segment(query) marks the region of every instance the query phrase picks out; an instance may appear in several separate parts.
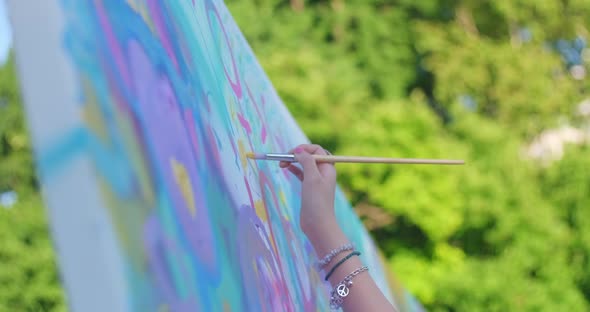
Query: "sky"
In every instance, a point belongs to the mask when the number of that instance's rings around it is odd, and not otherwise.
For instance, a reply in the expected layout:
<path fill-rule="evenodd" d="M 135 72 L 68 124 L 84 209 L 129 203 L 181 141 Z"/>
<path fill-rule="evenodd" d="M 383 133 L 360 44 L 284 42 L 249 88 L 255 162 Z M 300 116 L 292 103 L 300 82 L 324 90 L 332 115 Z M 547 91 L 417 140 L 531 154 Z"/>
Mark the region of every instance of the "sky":
<path fill-rule="evenodd" d="M 5 0 L 0 0 L 0 64 L 4 64 L 8 55 L 12 42 L 11 28 L 8 21 L 8 17 L 5 2 Z"/>

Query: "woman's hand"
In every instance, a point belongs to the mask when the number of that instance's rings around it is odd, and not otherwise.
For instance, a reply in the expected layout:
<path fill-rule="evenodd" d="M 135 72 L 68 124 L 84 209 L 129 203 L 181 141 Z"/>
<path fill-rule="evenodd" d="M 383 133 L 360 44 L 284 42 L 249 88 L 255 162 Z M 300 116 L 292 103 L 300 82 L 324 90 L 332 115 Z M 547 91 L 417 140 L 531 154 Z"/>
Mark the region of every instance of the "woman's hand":
<path fill-rule="evenodd" d="M 292 163 L 286 162 L 280 162 L 280 168 L 286 168 L 298 178 L 302 183 L 302 196 L 300 216 L 300 225 L 303 231 L 307 234 L 318 226 L 335 221 L 334 206 L 336 179 L 336 171 L 334 165 L 330 163 L 317 163 L 311 155 L 327 155 L 327 153 L 321 146 L 314 144 L 301 144 L 289 152 L 294 153 L 297 160 L 303 169 Z"/>
<path fill-rule="evenodd" d="M 334 249 L 350 242 L 340 227 L 335 217 L 334 204 L 336 180 L 336 171 L 333 164 L 327 163 L 316 163 L 312 155 L 326 155 L 327 153 L 320 145 L 302 144 L 291 151 L 303 169 L 289 162 L 281 162 L 279 167 L 286 168 L 302 182 L 302 195 L 300 217 L 300 226 L 313 246 L 319 260 Z M 354 287 L 346 297 L 342 305 L 343 310 L 347 312 L 366 311 L 396 311 L 392 304 L 388 301 L 372 278 L 368 273 L 363 273 L 354 278 Z M 359 257 L 353 257 L 340 265 L 334 272 L 329 281 L 335 287 L 344 280 L 347 275 L 363 265 Z M 345 254 L 339 254 L 328 263 L 326 267 L 330 268 L 343 258 Z"/>

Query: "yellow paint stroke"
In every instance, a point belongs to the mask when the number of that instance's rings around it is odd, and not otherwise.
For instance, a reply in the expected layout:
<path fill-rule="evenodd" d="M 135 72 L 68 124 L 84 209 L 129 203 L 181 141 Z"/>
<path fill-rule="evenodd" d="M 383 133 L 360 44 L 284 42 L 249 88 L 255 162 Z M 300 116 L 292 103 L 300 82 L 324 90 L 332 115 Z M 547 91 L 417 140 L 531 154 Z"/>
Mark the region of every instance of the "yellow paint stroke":
<path fill-rule="evenodd" d="M 113 115 L 125 143 L 126 150 L 131 159 L 130 163 L 133 168 L 133 172 L 137 175 L 136 179 L 140 186 L 141 192 L 140 196 L 145 199 L 147 204 L 144 204 L 142 210 L 150 210 L 153 205 L 155 197 L 153 194 L 152 183 L 141 147 L 138 143 L 138 136 L 131 121 L 131 117 L 127 111 L 121 109 L 116 103 L 117 99 L 114 97 L 109 97 L 108 104 L 114 108 L 116 112 Z M 108 145 L 112 144 L 112 139 L 110 136 L 108 128 L 109 122 L 105 121 L 105 116 L 99 106 L 95 88 L 88 79 L 82 79 L 82 85 L 85 96 L 85 104 L 82 113 L 87 126 L 94 135 L 99 138 L 102 144 Z"/>
<path fill-rule="evenodd" d="M 131 161 L 129 162 L 136 177 L 136 181 L 139 183 L 140 195 L 147 203 L 141 210 L 153 209 L 155 200 L 155 196 L 153 188 L 153 177 L 148 168 L 146 157 L 143 151 L 142 147 L 138 141 L 138 133 L 131 121 L 131 117 L 128 112 L 117 108 L 117 113 L 113 114 L 125 146 L 126 150 Z"/>
<path fill-rule="evenodd" d="M 100 192 L 100 196 L 105 205 L 109 210 L 117 237 L 119 243 L 125 251 L 128 260 L 132 265 L 142 267 L 145 262 L 145 254 L 143 237 L 141 235 L 144 225 L 150 214 L 147 208 L 145 209 L 146 204 L 141 199 L 133 198 L 121 198 L 115 193 L 111 184 L 103 178 L 98 177 L 97 181 Z"/>
<path fill-rule="evenodd" d="M 242 168 L 244 168 L 245 171 L 247 167 L 247 153 L 246 151 L 243 143 L 242 140 L 239 140 L 238 142 L 238 146 Z"/>
<path fill-rule="evenodd" d="M 233 96 L 229 96 L 227 102 L 230 116 L 234 116 L 234 118 L 237 118 L 237 113 L 235 109 L 236 103 L 236 102 Z M 229 86 L 225 86 L 225 91 L 227 91 L 227 93 L 231 95 L 233 92 L 233 91 Z"/>
<path fill-rule="evenodd" d="M 262 200 L 258 200 L 254 202 L 255 210 L 257 215 L 263 222 L 267 222 L 268 218 L 267 213 L 266 215 L 265 205 L 263 201 Z"/>
<path fill-rule="evenodd" d="M 127 0 L 127 2 L 130 8 L 139 14 L 144 21 L 148 26 L 148 27 L 152 33 L 155 33 L 155 28 L 152 21 L 147 7 L 144 2 L 146 1 L 131 0 Z"/>
<path fill-rule="evenodd" d="M 88 79 L 82 79 L 82 86 L 85 97 L 84 110 L 82 111 L 83 117 L 86 122 L 89 129 L 91 129 L 92 133 L 99 138 L 102 142 L 108 142 L 110 138 L 106 125 L 109 124 L 104 120 L 104 115 L 101 111 L 96 94 L 96 90 Z"/>
<path fill-rule="evenodd" d="M 268 213 L 267 215 L 265 204 L 263 200 L 258 200 L 253 203 L 255 204 L 254 205 L 255 211 L 258 217 L 264 222 L 268 222 Z M 268 237 L 270 241 L 270 248 L 274 251 L 272 252 L 278 253 L 276 243 L 271 231 L 271 235 Z"/>
<path fill-rule="evenodd" d="M 177 183 L 180 188 L 182 194 L 188 206 L 192 217 L 196 217 L 196 209 L 194 195 L 192 189 L 193 189 L 191 181 L 185 166 L 172 157 L 170 163 Z"/>
<path fill-rule="evenodd" d="M 288 206 L 285 194 L 282 190 L 278 194 L 279 199 L 281 207 L 285 207 L 282 209 L 284 212 L 283 217 L 288 221 L 290 220 L 289 215 L 289 214 L 286 207 L 288 207 Z"/>
<path fill-rule="evenodd" d="M 163 304 L 159 306 L 158 311 L 159 312 L 169 312 L 170 310 L 168 305 L 167 304 Z"/>
<path fill-rule="evenodd" d="M 254 269 L 254 273 L 258 276 L 259 274 L 260 276 L 259 271 L 258 265 L 255 259 L 252 259 L 252 268 Z"/>

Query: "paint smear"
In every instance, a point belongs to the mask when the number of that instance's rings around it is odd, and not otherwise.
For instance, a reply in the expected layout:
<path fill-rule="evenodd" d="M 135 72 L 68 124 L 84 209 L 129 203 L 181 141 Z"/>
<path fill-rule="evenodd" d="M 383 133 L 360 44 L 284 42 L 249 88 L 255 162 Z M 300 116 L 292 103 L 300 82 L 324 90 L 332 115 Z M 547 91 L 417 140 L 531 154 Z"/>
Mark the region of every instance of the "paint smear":
<path fill-rule="evenodd" d="M 238 113 L 237 115 L 240 123 L 247 133 L 249 135 L 250 135 L 252 131 L 249 122 L 245 119 L 241 113 Z"/>
<path fill-rule="evenodd" d="M 257 215 L 263 222 L 267 222 L 268 220 L 267 213 L 266 215 L 265 205 L 263 201 L 262 200 L 258 200 L 254 202 L 255 208 L 255 210 Z"/>
<path fill-rule="evenodd" d="M 242 168 L 245 170 L 247 169 L 247 158 L 246 156 L 248 152 L 247 152 L 245 148 L 242 140 L 239 140 L 238 143 L 239 155 L 241 163 Z"/>
<path fill-rule="evenodd" d="M 189 176 L 185 166 L 172 157 L 170 163 L 171 167 L 177 183 L 181 191 L 182 195 L 188 206 L 192 217 L 196 217 L 196 211 L 195 200 L 194 195 L 192 189 L 193 187 Z"/>

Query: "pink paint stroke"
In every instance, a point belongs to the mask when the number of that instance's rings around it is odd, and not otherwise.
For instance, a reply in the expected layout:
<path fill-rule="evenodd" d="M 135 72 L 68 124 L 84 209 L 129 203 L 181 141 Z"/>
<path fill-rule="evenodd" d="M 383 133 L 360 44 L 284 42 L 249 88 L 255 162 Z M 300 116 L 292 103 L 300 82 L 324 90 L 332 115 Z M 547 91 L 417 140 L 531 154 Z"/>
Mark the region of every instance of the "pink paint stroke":
<path fill-rule="evenodd" d="M 249 123 L 243 116 L 241 113 L 238 113 L 238 117 L 239 121 L 242 126 L 246 131 L 248 135 L 251 135 L 252 129 L 251 131 L 251 127 Z"/>
<path fill-rule="evenodd" d="M 226 44 L 228 48 L 231 59 L 232 67 L 234 74 L 234 78 L 235 82 L 232 80 L 228 71 L 224 63 L 223 66 L 224 72 L 232 88 L 238 99 L 242 99 L 242 89 L 239 76 L 238 71 L 234 57 L 232 48 L 227 33 L 217 9 L 213 3 L 207 2 L 206 5 L 208 10 L 213 11 L 217 19 L 223 33 Z M 213 33 L 213 29 L 210 14 L 207 14 L 209 25 Z"/>
<path fill-rule="evenodd" d="M 153 0 L 148 0 L 148 4 L 149 10 L 153 20 L 156 30 L 166 52 L 171 59 L 177 71 L 179 71 L 179 66 L 176 57 L 175 53 L 173 51 L 171 42 L 167 33 L 163 17 L 161 13 L 162 11 L 158 6 L 159 1 Z"/>
<path fill-rule="evenodd" d="M 128 87 L 131 87 L 130 75 L 128 70 L 122 49 L 119 44 L 111 26 L 101 1 L 96 0 L 94 1 L 99 21 L 101 26 L 114 60 L 118 69 L 119 69 L 124 82 Z"/>

